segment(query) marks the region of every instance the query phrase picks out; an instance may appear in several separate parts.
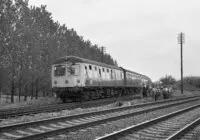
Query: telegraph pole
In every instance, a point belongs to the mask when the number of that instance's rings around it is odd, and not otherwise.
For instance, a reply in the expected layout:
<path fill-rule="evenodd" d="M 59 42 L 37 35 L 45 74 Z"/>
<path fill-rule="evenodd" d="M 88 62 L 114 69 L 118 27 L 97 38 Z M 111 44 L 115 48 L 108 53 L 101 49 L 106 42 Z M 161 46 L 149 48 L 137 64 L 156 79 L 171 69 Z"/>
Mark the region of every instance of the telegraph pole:
<path fill-rule="evenodd" d="M 180 54 L 181 58 L 181 94 L 183 94 L 183 57 L 182 53 L 183 51 L 182 47 L 185 41 L 185 37 L 184 33 L 180 32 L 182 33 L 178 34 L 178 42 L 180 45 L 180 50 L 181 56 Z"/>
<path fill-rule="evenodd" d="M 101 55 L 101 61 L 103 64 L 103 58 L 105 51 L 105 47 L 101 46 L 103 47 L 100 47 Z"/>

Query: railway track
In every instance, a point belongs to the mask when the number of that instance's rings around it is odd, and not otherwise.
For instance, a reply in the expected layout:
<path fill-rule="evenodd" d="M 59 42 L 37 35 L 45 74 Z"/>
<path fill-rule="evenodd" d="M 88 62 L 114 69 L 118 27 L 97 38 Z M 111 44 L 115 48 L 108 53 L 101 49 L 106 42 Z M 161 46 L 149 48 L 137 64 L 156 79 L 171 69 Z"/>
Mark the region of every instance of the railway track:
<path fill-rule="evenodd" d="M 93 126 L 97 126 L 101 124 L 103 124 L 107 122 L 114 121 L 137 115 L 139 115 L 156 110 L 178 106 L 197 103 L 200 99 L 196 97 L 194 100 L 194 98 L 178 100 L 170 100 L 162 102 L 161 101 L 159 102 L 133 106 L 121 107 L 113 109 L 95 112 L 93 112 L 69 116 L 60 117 L 48 119 L 36 121 L 24 123 L 15 124 L 3 126 L 0 127 L 0 138 L 7 140 L 13 139 L 17 139 L 21 140 L 26 139 L 30 140 L 31 139 L 39 139 L 47 137 L 51 137 L 55 135 L 57 135 L 57 133 L 64 133 L 69 132 L 76 133 L 78 130 L 87 128 Z"/>
<path fill-rule="evenodd" d="M 112 99 L 104 99 L 96 101 L 95 100 L 91 101 L 87 101 L 82 103 L 80 102 L 73 103 L 61 104 L 54 104 L 42 106 L 27 107 L 23 107 L 15 109 L 1 109 L 0 112 L 0 119 L 4 119 L 14 117 L 28 115 L 36 114 L 40 113 L 51 112 L 62 111 L 62 110 L 79 108 L 79 107 L 83 108 L 87 108 L 100 106 L 116 102 L 118 100 L 126 101 L 131 99 L 135 99 L 139 98 L 139 96 L 135 96 L 134 98 L 133 96 L 131 97 L 114 98 Z"/>
<path fill-rule="evenodd" d="M 200 139 L 200 117 L 198 118 L 187 125 L 181 129 L 177 131 L 172 135 L 165 140 L 181 140 L 179 139 L 184 140 L 196 140 Z"/>
<path fill-rule="evenodd" d="M 81 103 L 73 103 L 63 104 L 49 105 L 37 107 L 24 107 L 16 109 L 4 109 L 0 110 L 0 122 L 3 119 L 14 117 L 22 116 L 26 115 L 30 115 L 42 113 L 53 112 L 60 111 L 68 109 L 72 109 L 79 108 L 79 107 L 84 108 L 95 107 L 112 103 L 116 102 L 118 100 L 126 101 L 131 99 L 135 99 L 139 97 L 137 96 L 135 97 L 126 97 L 115 99 L 109 99 L 94 101 L 89 101 Z M 168 99 L 171 100 L 181 100 L 185 98 L 191 99 L 193 98 L 200 97 L 200 96 L 189 96 L 187 97 L 183 97 L 175 99 Z M 144 105 L 147 103 L 143 103 L 140 105 Z M 155 103 L 154 101 L 153 104 Z M 166 101 L 168 101 L 167 99 Z"/>
<path fill-rule="evenodd" d="M 198 125 L 199 125 L 200 119 L 200 113 L 199 115 L 200 109 L 200 104 L 199 104 L 179 110 L 160 117 L 155 118 L 139 124 L 126 128 L 117 132 L 112 133 L 102 137 L 95 139 L 98 140 L 128 140 L 132 139 L 136 140 L 143 139 L 153 140 L 157 139 L 176 140 L 180 139 L 185 133 L 185 132 Z M 192 140 L 192 137 L 184 137 L 188 140 L 190 139 Z M 188 125 L 186 124 L 191 123 Z M 191 135 L 192 134 L 188 135 L 191 136 Z"/>

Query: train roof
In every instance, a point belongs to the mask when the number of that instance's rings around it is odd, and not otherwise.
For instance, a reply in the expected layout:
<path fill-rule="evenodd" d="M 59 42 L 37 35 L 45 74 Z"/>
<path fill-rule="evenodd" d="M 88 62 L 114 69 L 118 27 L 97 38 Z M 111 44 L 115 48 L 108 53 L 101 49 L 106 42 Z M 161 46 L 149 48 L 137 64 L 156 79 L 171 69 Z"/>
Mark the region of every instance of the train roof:
<path fill-rule="evenodd" d="M 133 71 L 125 69 L 126 71 L 140 76 L 144 76 L 143 75 Z"/>
<path fill-rule="evenodd" d="M 104 63 L 97 62 L 92 60 L 87 60 L 89 59 L 82 58 L 75 56 L 66 56 L 64 57 L 59 58 L 52 64 L 57 64 L 64 63 L 68 61 L 72 62 L 73 63 L 84 63 L 91 64 L 104 67 L 115 69 L 121 70 L 122 69 L 116 66 L 109 65 Z"/>
<path fill-rule="evenodd" d="M 123 69 L 128 72 L 133 74 L 138 75 L 149 80 L 150 80 L 150 78 L 146 76 L 133 71 L 125 69 L 121 67 Z"/>

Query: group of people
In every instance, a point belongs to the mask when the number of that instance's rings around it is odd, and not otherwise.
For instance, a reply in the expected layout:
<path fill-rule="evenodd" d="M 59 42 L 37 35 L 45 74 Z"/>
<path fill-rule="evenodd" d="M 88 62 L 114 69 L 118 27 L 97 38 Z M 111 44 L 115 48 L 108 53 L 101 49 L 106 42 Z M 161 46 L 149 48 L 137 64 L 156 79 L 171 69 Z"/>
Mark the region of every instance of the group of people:
<path fill-rule="evenodd" d="M 163 99 L 168 99 L 172 93 L 172 87 L 155 86 L 152 87 L 145 85 L 143 87 L 142 93 L 143 97 L 152 96 L 152 99 L 153 97 L 156 102 L 160 96 L 163 96 Z"/>

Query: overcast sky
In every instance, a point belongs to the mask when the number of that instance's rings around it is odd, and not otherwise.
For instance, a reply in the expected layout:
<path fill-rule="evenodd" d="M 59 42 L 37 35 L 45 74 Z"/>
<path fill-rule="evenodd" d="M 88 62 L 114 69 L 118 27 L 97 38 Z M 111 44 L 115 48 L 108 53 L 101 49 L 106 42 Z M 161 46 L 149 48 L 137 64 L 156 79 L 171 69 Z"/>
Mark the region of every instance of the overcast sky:
<path fill-rule="evenodd" d="M 180 79 L 180 46 L 177 42 L 177 37 L 178 33 L 183 32 L 185 33 L 185 43 L 183 46 L 183 54 L 184 76 L 200 76 L 200 31 L 200 0 L 29 0 L 29 4 L 38 6 L 43 5 L 47 5 L 47 10 L 51 13 L 54 20 L 62 24 L 66 24 L 68 28 L 74 28 L 79 35 L 83 36 L 85 40 L 88 39 L 94 44 L 106 47 L 106 52 L 110 54 L 117 61 L 119 65 L 127 69 L 149 76 L 154 81 L 159 80 L 159 78 L 167 75 L 171 75 L 177 79 Z"/>

